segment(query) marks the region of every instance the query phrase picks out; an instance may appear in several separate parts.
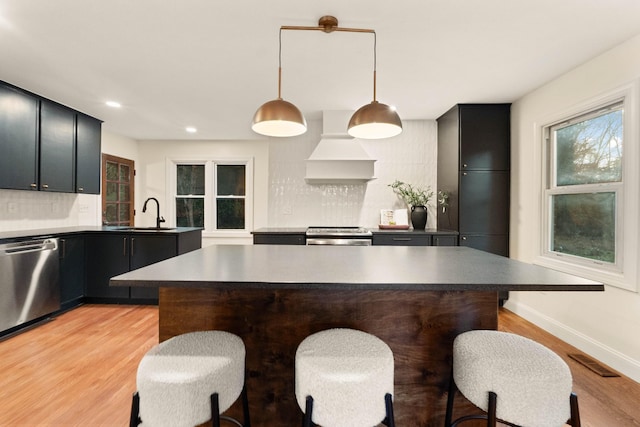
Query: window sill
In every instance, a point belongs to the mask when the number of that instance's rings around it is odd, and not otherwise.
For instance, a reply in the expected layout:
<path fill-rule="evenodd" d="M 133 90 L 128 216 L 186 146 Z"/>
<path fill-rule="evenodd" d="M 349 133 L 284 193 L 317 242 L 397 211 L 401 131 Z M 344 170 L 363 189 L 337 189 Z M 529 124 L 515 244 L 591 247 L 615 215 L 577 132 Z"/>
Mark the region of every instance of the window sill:
<path fill-rule="evenodd" d="M 592 267 L 579 265 L 569 262 L 554 258 L 542 256 L 538 256 L 534 261 L 533 264 L 549 268 L 569 274 L 592 280 L 601 282 L 605 284 L 629 291 L 638 293 L 638 290 L 632 277 L 628 277 L 621 273 L 610 271 L 602 270 Z"/>

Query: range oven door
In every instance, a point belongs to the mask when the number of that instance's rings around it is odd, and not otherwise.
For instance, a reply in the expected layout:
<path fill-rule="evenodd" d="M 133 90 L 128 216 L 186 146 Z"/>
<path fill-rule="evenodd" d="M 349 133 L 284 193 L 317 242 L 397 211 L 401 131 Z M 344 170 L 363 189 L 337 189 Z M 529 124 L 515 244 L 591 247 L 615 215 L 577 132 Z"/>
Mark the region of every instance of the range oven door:
<path fill-rule="evenodd" d="M 306 242 L 307 245 L 327 245 L 350 246 L 371 246 L 372 242 L 371 238 L 354 238 L 332 237 L 307 237 Z"/>

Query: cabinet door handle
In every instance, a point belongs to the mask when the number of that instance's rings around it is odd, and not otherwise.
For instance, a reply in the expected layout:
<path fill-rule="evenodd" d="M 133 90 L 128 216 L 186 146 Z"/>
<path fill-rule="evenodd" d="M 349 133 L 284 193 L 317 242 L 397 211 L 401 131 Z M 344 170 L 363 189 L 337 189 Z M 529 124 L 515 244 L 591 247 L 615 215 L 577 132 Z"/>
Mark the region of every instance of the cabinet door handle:
<path fill-rule="evenodd" d="M 133 255 L 134 255 L 134 246 L 135 238 L 132 237 L 131 240 L 130 254 Z"/>
<path fill-rule="evenodd" d="M 462 240 L 467 240 L 467 237 L 466 236 L 462 236 Z"/>
<path fill-rule="evenodd" d="M 30 186 L 32 189 L 36 189 L 37 188 L 37 184 L 35 183 L 31 183 Z"/>
<path fill-rule="evenodd" d="M 64 259 L 66 256 L 66 240 L 64 239 L 60 239 L 60 259 Z"/>
<path fill-rule="evenodd" d="M 463 168 L 467 168 L 469 166 L 466 164 L 467 163 L 463 164 Z"/>
<path fill-rule="evenodd" d="M 467 172 L 463 172 L 462 174 L 463 176 L 467 176 Z"/>
<path fill-rule="evenodd" d="M 83 187 L 78 187 L 77 191 L 82 192 L 84 191 Z"/>
<path fill-rule="evenodd" d="M 43 184 L 42 187 L 44 189 L 48 189 L 49 188 L 48 184 Z"/>
<path fill-rule="evenodd" d="M 410 241 L 413 239 L 409 238 L 392 238 L 393 241 Z"/>
<path fill-rule="evenodd" d="M 127 239 L 125 236 L 123 239 L 123 256 L 127 256 L 127 251 L 126 253 L 127 247 Z"/>

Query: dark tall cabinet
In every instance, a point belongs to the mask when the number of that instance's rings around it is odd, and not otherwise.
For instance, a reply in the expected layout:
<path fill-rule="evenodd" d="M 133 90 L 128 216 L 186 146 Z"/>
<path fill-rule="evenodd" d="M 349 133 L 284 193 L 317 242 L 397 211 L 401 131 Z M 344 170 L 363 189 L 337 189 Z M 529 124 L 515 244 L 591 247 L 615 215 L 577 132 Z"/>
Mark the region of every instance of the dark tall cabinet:
<path fill-rule="evenodd" d="M 438 205 L 438 228 L 459 231 L 459 244 L 505 256 L 509 256 L 509 248 L 510 136 L 510 104 L 458 104 L 438 118 L 438 147 L 437 188 L 448 195 L 448 206 Z"/>

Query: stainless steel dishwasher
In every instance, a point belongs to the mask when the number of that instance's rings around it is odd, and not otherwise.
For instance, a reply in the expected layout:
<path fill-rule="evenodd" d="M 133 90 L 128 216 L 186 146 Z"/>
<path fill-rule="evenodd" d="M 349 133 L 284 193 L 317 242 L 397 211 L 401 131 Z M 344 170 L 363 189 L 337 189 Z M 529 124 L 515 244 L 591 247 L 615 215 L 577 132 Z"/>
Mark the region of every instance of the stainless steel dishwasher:
<path fill-rule="evenodd" d="M 10 329 L 60 310 L 59 269 L 58 238 L 42 238 L 16 242 L 0 244 L 0 334 Z"/>

